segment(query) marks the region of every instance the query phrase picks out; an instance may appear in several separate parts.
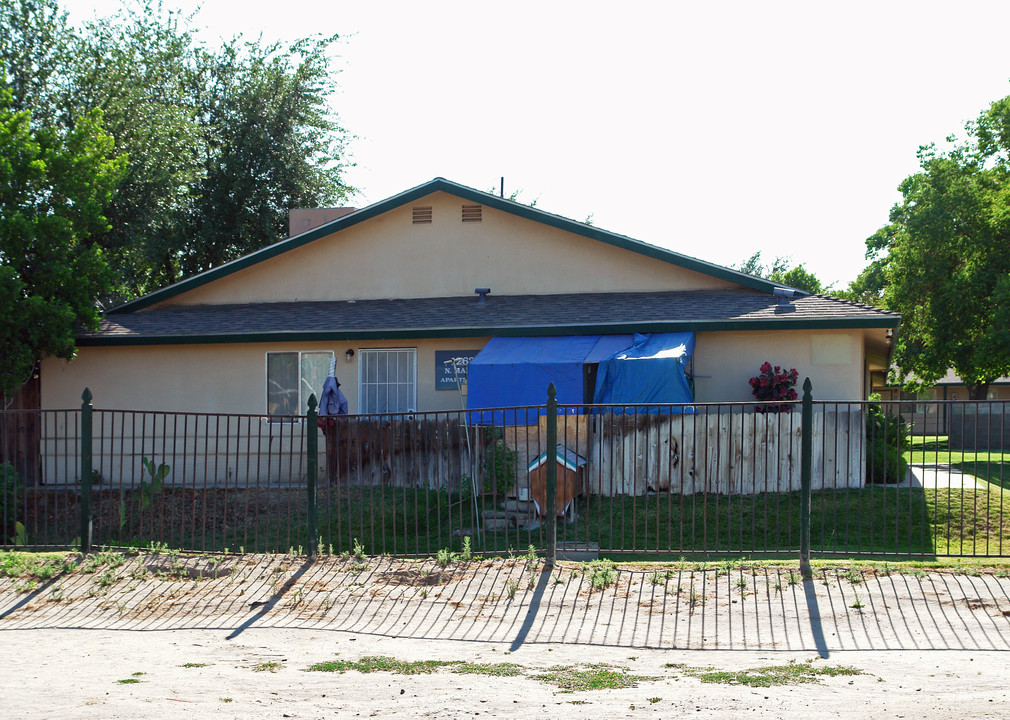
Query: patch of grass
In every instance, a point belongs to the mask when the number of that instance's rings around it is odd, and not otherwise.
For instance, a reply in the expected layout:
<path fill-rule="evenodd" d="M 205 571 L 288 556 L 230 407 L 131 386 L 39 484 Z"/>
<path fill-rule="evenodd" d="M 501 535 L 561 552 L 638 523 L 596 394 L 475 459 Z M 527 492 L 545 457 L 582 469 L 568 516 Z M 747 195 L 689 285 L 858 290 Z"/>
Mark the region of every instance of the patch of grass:
<path fill-rule="evenodd" d="M 780 685 L 795 685 L 811 683 L 819 683 L 822 676 L 848 676 L 865 674 L 860 669 L 849 666 L 816 666 L 809 662 L 799 663 L 791 662 L 785 665 L 766 666 L 736 671 L 728 671 L 709 668 L 694 668 L 679 664 L 668 663 L 666 666 L 680 671 L 705 683 L 713 683 L 750 686 L 755 687 L 768 687 Z"/>
<path fill-rule="evenodd" d="M 656 677 L 630 674 L 627 669 L 601 664 L 583 666 L 553 666 L 547 672 L 531 675 L 536 679 L 555 686 L 567 692 L 628 688 L 637 687 L 640 682 L 654 681 L 661 678 Z"/>
<path fill-rule="evenodd" d="M 209 665 L 206 663 L 184 663 L 178 667 L 187 668 L 196 668 L 205 667 Z"/>
<path fill-rule="evenodd" d="M 463 663 L 452 667 L 452 672 L 459 674 L 474 674 L 498 677 L 519 676 L 524 674 L 524 668 L 519 665 L 511 663 Z"/>
<path fill-rule="evenodd" d="M 122 679 L 115 681 L 119 684 L 135 684 L 141 682 L 139 679 L 132 677 L 130 678 Z"/>
<path fill-rule="evenodd" d="M 73 555 L 69 553 L 41 553 L 0 550 L 0 575 L 7 577 L 16 578 L 24 576 L 40 580 L 46 580 L 58 574 L 72 571 L 74 567 Z"/>
<path fill-rule="evenodd" d="M 282 667 L 281 663 L 274 661 L 267 661 L 253 666 L 251 669 L 256 672 L 263 672 L 267 671 L 275 673 Z"/>
<path fill-rule="evenodd" d="M 387 672 L 406 675 L 431 674 L 443 667 L 463 664 L 462 661 L 441 661 L 437 660 L 417 661 L 403 661 L 384 656 L 366 656 L 357 661 L 343 660 L 335 660 L 312 664 L 307 671 L 324 672 L 336 672 L 341 673 L 353 670 L 363 673 L 380 672 Z"/>

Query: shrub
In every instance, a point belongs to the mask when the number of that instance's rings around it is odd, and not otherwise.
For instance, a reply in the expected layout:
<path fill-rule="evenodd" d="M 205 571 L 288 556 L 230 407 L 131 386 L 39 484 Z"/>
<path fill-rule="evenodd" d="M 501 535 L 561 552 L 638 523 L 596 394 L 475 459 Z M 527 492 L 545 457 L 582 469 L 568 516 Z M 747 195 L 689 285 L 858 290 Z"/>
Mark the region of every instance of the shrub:
<path fill-rule="evenodd" d="M 911 441 L 909 425 L 900 414 L 896 416 L 886 414 L 879 404 L 871 404 L 867 406 L 866 431 L 866 442 L 867 474 L 869 482 L 886 483 L 898 483 L 904 480 L 908 471 L 908 465 L 902 456 L 903 451 L 909 450 Z"/>
<path fill-rule="evenodd" d="M 16 525 L 19 514 L 23 506 L 25 489 L 23 481 L 14 468 L 10 463 L 0 463 L 0 545 L 16 534 Z"/>
<path fill-rule="evenodd" d="M 517 476 L 518 453 L 507 445 L 499 431 L 494 431 L 489 438 L 489 445 L 484 455 L 483 462 L 483 474 L 482 478 L 484 491 L 492 490 L 497 496 L 505 496 L 515 484 Z"/>
<path fill-rule="evenodd" d="M 794 368 L 787 370 L 780 366 L 772 366 L 767 360 L 759 367 L 759 375 L 752 377 L 749 381 L 754 397 L 759 400 L 772 402 L 796 400 L 798 396 L 793 387 L 798 379 L 798 371 Z M 790 406 L 786 404 L 777 405 L 776 404 L 755 406 L 755 411 L 760 412 L 773 412 L 788 411 Z"/>

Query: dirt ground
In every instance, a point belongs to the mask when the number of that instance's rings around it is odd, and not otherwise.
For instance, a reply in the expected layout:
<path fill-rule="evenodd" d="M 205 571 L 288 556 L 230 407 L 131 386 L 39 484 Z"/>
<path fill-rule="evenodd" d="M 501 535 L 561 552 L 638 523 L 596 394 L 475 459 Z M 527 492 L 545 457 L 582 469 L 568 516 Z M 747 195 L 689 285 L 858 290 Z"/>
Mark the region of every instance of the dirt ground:
<path fill-rule="evenodd" d="M 539 712 L 550 717 L 665 717 L 697 712 L 704 716 L 912 718 L 948 715 L 966 718 L 1009 717 L 1010 579 L 986 573 L 863 570 L 850 566 L 818 569 L 813 581 L 802 583 L 794 569 L 732 566 L 605 567 L 565 563 L 552 570 L 524 559 L 439 563 L 378 558 L 333 558 L 316 561 L 284 556 L 186 557 L 165 555 L 105 556 L 110 562 L 68 567 L 47 578 L 0 579 L 0 640 L 8 662 L 0 692 L 3 718 L 139 718 L 528 717 Z M 371 656 L 450 663 L 425 674 L 308 671 L 311 665 L 333 660 L 358 661 Z M 547 676 L 561 668 L 570 673 L 598 673 L 600 664 L 633 687 L 569 691 Z M 770 666 L 859 674 L 789 676 L 785 684 L 760 687 L 750 676 L 727 674 Z"/>

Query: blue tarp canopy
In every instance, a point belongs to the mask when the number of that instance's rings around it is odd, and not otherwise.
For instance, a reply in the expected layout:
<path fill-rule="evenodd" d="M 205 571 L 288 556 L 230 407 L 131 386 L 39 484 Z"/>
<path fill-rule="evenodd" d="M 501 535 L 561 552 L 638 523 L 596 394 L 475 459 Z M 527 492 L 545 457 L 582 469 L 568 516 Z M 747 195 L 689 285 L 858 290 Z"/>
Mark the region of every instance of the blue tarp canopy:
<path fill-rule="evenodd" d="M 678 333 L 658 333 L 634 336 L 634 343 L 630 348 L 617 352 L 599 364 L 593 403 L 630 405 L 641 403 L 683 404 L 693 402 L 693 395 L 685 371 L 694 349 L 695 339 L 693 332 Z M 681 407 L 649 408 L 647 412 L 683 412 Z M 645 408 L 627 408 L 629 412 L 644 412 Z M 621 413 L 623 409 L 615 407 L 614 412 Z"/>
<path fill-rule="evenodd" d="M 596 354 L 612 354 L 618 344 L 627 349 L 632 336 L 626 335 L 619 341 L 607 341 L 598 353 L 594 352 L 601 341 L 601 335 L 580 336 L 516 337 L 493 337 L 469 364 L 467 382 L 467 409 L 545 405 L 547 398 L 547 388 L 552 381 L 556 386 L 558 403 L 564 405 L 581 405 L 584 401 L 584 366 L 587 357 Z M 517 424 L 516 411 L 500 412 L 472 413 L 471 422 Z M 523 417 L 525 411 L 519 410 L 518 424 L 535 424 L 536 411 L 529 411 L 529 422 Z"/>
<path fill-rule="evenodd" d="M 494 337 L 469 364 L 467 384 L 467 406 L 468 410 L 545 405 L 547 386 L 553 381 L 557 390 L 557 401 L 571 413 L 580 412 L 585 400 L 585 365 L 599 363 L 593 403 L 631 405 L 639 403 L 681 404 L 694 402 L 684 371 L 694 350 L 694 333 L 682 333 L 529 337 Z M 541 409 L 503 410 L 470 413 L 470 421 L 474 423 L 535 424 Z M 664 412 L 680 412 L 680 408 L 663 408 Z"/>

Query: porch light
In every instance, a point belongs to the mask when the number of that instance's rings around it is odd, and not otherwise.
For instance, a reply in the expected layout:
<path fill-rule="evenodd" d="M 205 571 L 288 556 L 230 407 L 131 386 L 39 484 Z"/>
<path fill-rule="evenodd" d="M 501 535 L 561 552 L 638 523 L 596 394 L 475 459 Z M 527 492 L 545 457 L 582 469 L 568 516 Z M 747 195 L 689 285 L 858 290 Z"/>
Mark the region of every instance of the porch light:
<path fill-rule="evenodd" d="M 347 362 L 351 362 L 355 354 L 354 348 L 350 348 L 346 350 L 345 355 Z"/>

